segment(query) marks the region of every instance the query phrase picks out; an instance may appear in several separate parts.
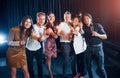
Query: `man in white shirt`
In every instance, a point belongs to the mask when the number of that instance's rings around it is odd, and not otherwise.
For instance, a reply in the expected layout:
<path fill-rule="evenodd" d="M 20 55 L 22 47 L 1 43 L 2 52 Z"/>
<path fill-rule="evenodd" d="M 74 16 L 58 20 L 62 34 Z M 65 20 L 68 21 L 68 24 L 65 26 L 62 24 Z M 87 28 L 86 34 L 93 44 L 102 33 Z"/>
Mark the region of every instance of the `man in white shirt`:
<path fill-rule="evenodd" d="M 38 13 L 37 14 L 37 23 L 33 25 L 33 30 L 31 34 L 31 36 L 32 37 L 28 38 L 26 46 L 26 54 L 27 58 L 28 68 L 30 74 L 30 78 L 35 78 L 34 73 L 33 67 L 33 63 L 34 57 L 36 59 L 38 72 L 38 78 L 42 78 L 43 76 L 42 77 L 43 72 L 42 67 L 42 57 L 43 49 L 42 42 L 41 41 L 45 39 L 46 36 L 44 35 L 45 31 L 44 32 L 45 28 L 44 26 L 46 15 L 45 17 L 45 13 L 41 12 L 40 12 Z"/>
<path fill-rule="evenodd" d="M 58 27 L 58 34 L 60 37 L 61 48 L 63 57 L 63 76 L 64 78 L 68 78 L 67 73 L 68 75 L 67 70 L 68 72 L 68 68 L 70 64 L 70 59 L 69 61 L 71 49 L 71 29 L 72 27 L 70 23 L 71 21 L 71 13 L 67 11 L 66 11 L 64 15 L 64 22 L 61 22 Z"/>

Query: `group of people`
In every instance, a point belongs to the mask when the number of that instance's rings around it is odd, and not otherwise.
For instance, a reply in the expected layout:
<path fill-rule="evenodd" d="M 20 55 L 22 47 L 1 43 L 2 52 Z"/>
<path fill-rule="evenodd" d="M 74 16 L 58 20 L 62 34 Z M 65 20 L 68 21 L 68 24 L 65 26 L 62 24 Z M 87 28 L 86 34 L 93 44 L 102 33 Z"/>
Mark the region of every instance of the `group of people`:
<path fill-rule="evenodd" d="M 92 60 L 96 61 L 97 69 L 97 73 L 100 77 L 101 78 L 107 78 L 107 76 L 104 67 L 104 55 L 103 51 L 102 40 L 107 38 L 107 36 L 101 24 L 97 23 L 93 23 L 91 14 L 88 13 L 80 14 L 72 18 L 71 17 L 71 13 L 67 10 L 64 14 L 64 21 L 60 22 L 59 24 L 55 24 L 55 17 L 54 13 L 50 12 L 47 16 L 47 20 L 46 21 L 46 16 L 44 12 L 38 12 L 36 16 L 36 19 L 37 23 L 33 25 L 33 19 L 29 16 L 25 16 L 22 20 L 20 25 L 15 27 L 11 28 L 9 35 L 9 40 L 8 45 L 9 45 L 7 53 L 7 61 L 6 59 L 7 64 L 10 68 L 11 72 L 11 78 L 16 78 L 16 73 L 17 68 L 21 68 L 23 72 L 24 76 L 24 78 L 35 78 L 34 71 L 34 63 L 33 65 L 34 58 L 36 59 L 38 72 L 38 78 L 43 78 L 43 74 L 42 61 L 43 54 L 45 54 L 46 59 L 46 63 L 49 74 L 49 78 L 53 78 L 53 76 L 51 68 L 51 59 L 53 58 L 57 58 L 57 51 L 56 39 L 60 37 L 61 53 L 62 51 L 63 61 L 63 78 L 68 78 L 68 74 L 67 72 L 70 65 L 71 63 L 71 67 L 74 77 L 75 78 L 85 78 L 86 71 L 83 71 L 87 69 L 89 76 L 89 78 L 93 78 L 92 67 Z M 70 57 L 71 54 L 77 57 L 72 60 L 71 62 Z M 76 62 L 77 64 L 77 71 L 76 68 Z M 47 21 L 47 23 L 44 22 Z"/>

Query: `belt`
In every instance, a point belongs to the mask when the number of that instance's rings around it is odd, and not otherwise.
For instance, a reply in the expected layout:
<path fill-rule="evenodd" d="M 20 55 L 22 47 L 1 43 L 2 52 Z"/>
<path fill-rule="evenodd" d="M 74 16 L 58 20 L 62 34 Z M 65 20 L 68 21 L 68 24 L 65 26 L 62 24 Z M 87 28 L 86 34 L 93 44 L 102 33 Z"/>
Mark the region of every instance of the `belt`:
<path fill-rule="evenodd" d="M 103 44 L 98 44 L 94 45 L 88 45 L 94 47 L 98 47 L 102 45 Z"/>
<path fill-rule="evenodd" d="M 70 42 L 60 42 L 63 44 L 70 44 Z"/>

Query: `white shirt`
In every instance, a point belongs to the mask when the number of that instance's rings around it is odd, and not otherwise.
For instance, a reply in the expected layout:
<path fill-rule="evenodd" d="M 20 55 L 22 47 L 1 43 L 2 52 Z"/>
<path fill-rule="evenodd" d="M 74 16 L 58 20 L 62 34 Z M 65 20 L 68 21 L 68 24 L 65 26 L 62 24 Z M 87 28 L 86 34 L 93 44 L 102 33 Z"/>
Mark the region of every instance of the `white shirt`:
<path fill-rule="evenodd" d="M 79 27 L 77 27 L 75 28 L 75 32 L 76 34 L 74 36 L 73 43 L 73 47 L 76 55 L 77 54 L 84 52 L 86 50 L 87 46 L 85 39 L 85 38 L 82 37 L 81 33 L 79 33 Z M 83 33 L 83 30 L 82 31 Z"/>
<path fill-rule="evenodd" d="M 63 35 L 59 35 L 60 37 L 60 42 L 68 42 L 68 43 L 72 41 L 69 41 L 69 35 L 67 34 L 70 34 L 71 30 L 70 26 L 68 26 L 68 24 L 64 22 L 61 22 L 58 27 L 57 30 L 58 28 L 58 34 L 61 30 L 65 32 L 65 34 Z"/>
<path fill-rule="evenodd" d="M 31 51 L 35 51 L 40 49 L 41 47 L 41 45 L 39 41 L 35 40 L 30 37 L 27 39 L 26 48 L 29 49 Z M 43 35 L 45 28 L 44 26 L 38 27 L 35 23 L 33 26 L 33 31 L 32 31 L 35 36 L 40 37 L 40 35 Z"/>

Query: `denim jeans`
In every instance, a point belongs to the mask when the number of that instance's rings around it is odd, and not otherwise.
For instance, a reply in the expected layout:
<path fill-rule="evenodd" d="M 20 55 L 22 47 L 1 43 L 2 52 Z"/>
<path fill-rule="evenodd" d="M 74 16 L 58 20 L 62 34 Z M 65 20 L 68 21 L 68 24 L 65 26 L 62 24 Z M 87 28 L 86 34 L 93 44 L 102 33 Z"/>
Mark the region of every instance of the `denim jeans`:
<path fill-rule="evenodd" d="M 63 76 L 67 78 L 67 73 L 68 75 L 67 70 L 68 72 L 68 68 L 70 65 L 70 57 L 71 47 L 71 43 L 65 43 L 61 42 L 61 47 L 63 58 Z"/>
<path fill-rule="evenodd" d="M 94 58 L 95 60 L 94 61 L 96 62 L 97 68 L 97 72 L 96 72 L 100 78 L 107 78 L 106 72 L 104 68 L 104 57 L 103 48 L 102 44 L 99 44 L 99 46 L 96 46 L 88 45 L 86 53 L 87 66 L 88 70 L 89 78 L 93 78 L 92 68 L 91 64 L 93 60 Z"/>

